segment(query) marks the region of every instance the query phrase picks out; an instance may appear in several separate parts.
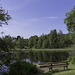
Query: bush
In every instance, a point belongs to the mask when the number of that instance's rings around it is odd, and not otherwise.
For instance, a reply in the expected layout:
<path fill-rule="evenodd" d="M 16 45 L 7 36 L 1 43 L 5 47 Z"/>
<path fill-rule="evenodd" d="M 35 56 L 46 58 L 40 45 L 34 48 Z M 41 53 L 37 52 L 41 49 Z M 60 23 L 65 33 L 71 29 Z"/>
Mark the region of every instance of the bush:
<path fill-rule="evenodd" d="M 32 64 L 25 62 L 17 62 L 15 63 L 10 66 L 10 71 L 8 75 L 32 75 L 36 73 L 37 73 L 37 71 L 36 66 L 35 66 Z"/>
<path fill-rule="evenodd" d="M 70 61 L 71 64 L 75 64 L 75 56 L 69 56 L 68 61 Z"/>
<path fill-rule="evenodd" d="M 75 64 L 75 56 L 73 56 L 72 59 L 71 63 L 74 64 Z"/>

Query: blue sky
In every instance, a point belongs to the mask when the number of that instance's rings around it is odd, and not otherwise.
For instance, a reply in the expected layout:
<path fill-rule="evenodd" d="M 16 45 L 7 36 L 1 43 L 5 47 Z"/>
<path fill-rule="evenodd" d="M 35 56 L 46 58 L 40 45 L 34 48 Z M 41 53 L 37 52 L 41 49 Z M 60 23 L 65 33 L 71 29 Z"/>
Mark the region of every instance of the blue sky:
<path fill-rule="evenodd" d="M 1 6 L 6 10 L 8 10 L 8 13 L 11 15 L 12 19 L 13 20 L 8 21 L 9 25 L 3 25 L 3 27 L 0 27 L 0 32 L 4 31 L 2 32 L 4 32 L 4 36 L 6 35 L 10 35 L 15 37 L 19 35 L 24 37 L 25 38 L 29 38 L 31 36 L 37 35 L 39 36 L 43 34 L 43 33 L 46 34 L 50 33 L 51 30 L 56 29 L 57 31 L 62 30 L 64 34 L 68 33 L 66 25 L 64 24 L 64 20 L 66 12 L 68 12 L 72 9 L 75 4 L 75 0 L 1 0 L 0 3 L 1 4 L 2 4 Z M 0 35 L 1 37 L 1 33 Z"/>

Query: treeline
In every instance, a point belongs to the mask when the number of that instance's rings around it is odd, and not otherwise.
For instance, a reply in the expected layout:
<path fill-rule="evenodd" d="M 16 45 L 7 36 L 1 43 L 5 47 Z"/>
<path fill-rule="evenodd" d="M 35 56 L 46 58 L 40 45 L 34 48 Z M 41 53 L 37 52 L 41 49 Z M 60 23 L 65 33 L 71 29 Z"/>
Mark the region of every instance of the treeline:
<path fill-rule="evenodd" d="M 63 34 L 61 30 L 57 33 L 56 29 L 53 30 L 47 35 L 42 34 L 39 38 L 37 35 L 33 36 L 31 36 L 28 40 L 28 48 L 39 48 L 37 49 L 43 48 L 47 48 L 51 49 L 56 48 L 64 48 L 69 47 L 74 43 L 71 37 L 73 35 L 69 34 Z"/>
<path fill-rule="evenodd" d="M 32 35 L 29 39 L 25 39 L 22 37 L 18 36 L 15 38 L 16 37 L 12 37 L 8 35 L 7 35 L 4 37 L 0 38 L 0 50 L 5 50 L 5 51 L 13 49 L 18 49 L 16 48 L 23 49 L 28 49 L 32 48 L 37 49 L 46 49 L 44 48 L 48 49 L 59 48 L 63 48 L 70 47 L 73 43 L 74 45 L 74 35 L 71 33 L 67 34 L 63 34 L 61 30 L 57 33 L 56 29 L 52 30 L 51 31 L 48 35 L 47 33 L 47 35 L 43 34 L 39 37 L 37 35 L 33 36 Z"/>

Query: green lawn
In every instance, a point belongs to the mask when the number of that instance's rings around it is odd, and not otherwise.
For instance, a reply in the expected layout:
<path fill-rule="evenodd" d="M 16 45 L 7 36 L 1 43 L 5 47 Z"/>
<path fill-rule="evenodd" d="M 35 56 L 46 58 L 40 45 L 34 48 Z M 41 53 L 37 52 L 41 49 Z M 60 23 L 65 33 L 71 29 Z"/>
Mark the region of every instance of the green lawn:
<path fill-rule="evenodd" d="M 69 69 L 71 70 L 65 71 L 58 72 L 56 73 L 51 74 L 53 75 L 75 75 L 75 65 L 71 65 L 73 64 L 69 65 Z"/>
<path fill-rule="evenodd" d="M 75 75 L 75 70 L 68 70 L 70 71 L 66 71 L 57 73 L 51 74 L 54 75 Z"/>

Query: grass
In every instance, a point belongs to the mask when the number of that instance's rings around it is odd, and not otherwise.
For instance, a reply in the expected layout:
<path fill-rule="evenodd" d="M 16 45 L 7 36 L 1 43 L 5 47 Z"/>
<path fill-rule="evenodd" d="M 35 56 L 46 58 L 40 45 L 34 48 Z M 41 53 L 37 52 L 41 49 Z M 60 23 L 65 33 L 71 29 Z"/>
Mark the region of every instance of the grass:
<path fill-rule="evenodd" d="M 59 72 L 61 71 L 51 74 L 54 75 L 75 75 L 75 65 L 70 64 L 69 66 L 69 70 L 63 71 Z"/>
<path fill-rule="evenodd" d="M 70 48 L 66 48 L 62 49 L 64 48 L 58 49 L 23 49 L 15 48 L 17 49 L 12 49 L 12 51 L 17 50 L 18 51 L 22 50 L 20 51 L 64 51 L 73 50 L 75 49 Z"/>
<path fill-rule="evenodd" d="M 69 70 L 71 71 L 66 71 L 57 73 L 51 74 L 54 75 L 75 75 L 75 70 Z"/>
<path fill-rule="evenodd" d="M 38 75 L 52 75 L 52 73 L 48 72 L 49 73 L 43 73 Z"/>

